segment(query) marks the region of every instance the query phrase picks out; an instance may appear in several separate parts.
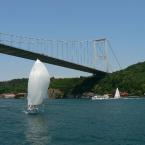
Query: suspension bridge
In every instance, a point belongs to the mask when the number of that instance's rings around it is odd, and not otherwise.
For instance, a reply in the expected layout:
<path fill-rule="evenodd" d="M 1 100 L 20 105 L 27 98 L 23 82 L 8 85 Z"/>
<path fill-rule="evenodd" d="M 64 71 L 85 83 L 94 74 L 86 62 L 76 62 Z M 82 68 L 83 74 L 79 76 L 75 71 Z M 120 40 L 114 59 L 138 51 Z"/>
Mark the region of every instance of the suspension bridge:
<path fill-rule="evenodd" d="M 81 41 L 75 40 L 53 40 L 37 38 L 32 38 L 20 36 L 9 34 L 0 33 L 0 53 L 24 58 L 34 60 L 39 59 L 44 62 L 47 63 L 64 67 L 81 71 L 91 73 L 95 75 L 99 74 L 100 75 L 104 75 L 109 72 L 108 47 L 107 49 L 107 46 L 106 39 L 88 40 Z"/>

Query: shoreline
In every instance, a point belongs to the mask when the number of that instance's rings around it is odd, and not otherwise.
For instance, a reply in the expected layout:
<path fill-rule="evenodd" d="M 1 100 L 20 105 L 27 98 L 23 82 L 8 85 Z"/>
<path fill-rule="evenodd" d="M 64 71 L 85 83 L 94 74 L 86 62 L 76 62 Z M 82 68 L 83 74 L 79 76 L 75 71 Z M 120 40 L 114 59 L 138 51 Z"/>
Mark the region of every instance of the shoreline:
<path fill-rule="evenodd" d="M 27 98 L 27 93 L 2 93 L 4 94 L 0 94 L 0 99 L 20 99 Z M 66 96 L 61 98 L 59 97 L 49 97 L 49 99 L 90 99 L 93 97 L 91 96 L 77 95 L 66 95 Z M 141 98 L 145 98 L 145 96 L 120 96 L 122 97 L 118 99 L 126 99 Z M 115 98 L 111 96 L 112 97 L 110 97 L 106 100 L 110 99 L 114 99 Z"/>

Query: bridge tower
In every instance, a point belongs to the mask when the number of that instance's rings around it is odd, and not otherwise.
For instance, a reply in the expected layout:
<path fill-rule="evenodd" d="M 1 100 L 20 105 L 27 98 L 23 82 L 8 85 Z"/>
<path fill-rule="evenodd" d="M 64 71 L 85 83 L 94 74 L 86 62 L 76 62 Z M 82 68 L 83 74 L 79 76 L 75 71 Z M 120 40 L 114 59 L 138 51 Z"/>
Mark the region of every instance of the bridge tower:
<path fill-rule="evenodd" d="M 102 64 L 101 65 L 100 67 L 104 67 L 105 66 L 104 70 L 109 73 L 110 71 L 109 57 L 108 48 L 108 44 L 106 38 L 101 38 L 103 39 L 97 39 L 93 41 L 93 50 L 94 48 L 93 53 L 94 51 L 93 59 L 94 67 L 95 69 L 97 65 L 98 67 L 98 64 Z"/>

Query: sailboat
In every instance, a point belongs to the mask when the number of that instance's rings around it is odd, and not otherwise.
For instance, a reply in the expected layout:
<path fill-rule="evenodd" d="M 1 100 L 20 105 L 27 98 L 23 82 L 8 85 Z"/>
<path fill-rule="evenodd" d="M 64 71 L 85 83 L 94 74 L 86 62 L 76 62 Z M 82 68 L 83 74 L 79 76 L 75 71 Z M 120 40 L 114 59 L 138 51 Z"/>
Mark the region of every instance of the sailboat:
<path fill-rule="evenodd" d="M 49 73 L 48 73 L 47 69 L 43 63 L 38 59 L 37 59 L 32 68 L 29 76 L 28 85 L 28 97 L 27 95 L 28 105 L 27 112 L 30 113 L 35 113 L 39 112 L 39 107 L 43 102 L 45 98 L 48 98 L 48 88 L 50 81 Z"/>
<path fill-rule="evenodd" d="M 120 98 L 120 93 L 118 88 L 117 87 L 114 97 L 116 99 Z"/>

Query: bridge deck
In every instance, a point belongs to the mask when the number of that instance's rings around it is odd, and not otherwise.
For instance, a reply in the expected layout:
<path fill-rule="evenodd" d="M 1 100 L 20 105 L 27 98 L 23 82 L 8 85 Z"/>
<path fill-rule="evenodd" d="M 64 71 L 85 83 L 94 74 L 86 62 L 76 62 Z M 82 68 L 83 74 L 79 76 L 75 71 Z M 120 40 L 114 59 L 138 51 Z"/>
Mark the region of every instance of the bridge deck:
<path fill-rule="evenodd" d="M 29 51 L 22 49 L 17 48 L 10 46 L 2 44 L 0 44 L 0 53 L 1 53 L 14 56 L 20 57 L 33 60 L 36 60 L 37 58 L 46 63 L 47 63 L 60 66 L 68 68 L 77 70 L 90 73 L 97 75 L 97 74 L 101 75 L 105 75 L 107 73 L 105 72 L 91 68 L 77 64 L 70 62 L 68 62 L 64 60 L 62 60 L 48 56 L 44 55 L 46 54 L 41 54 L 34 52 Z"/>

